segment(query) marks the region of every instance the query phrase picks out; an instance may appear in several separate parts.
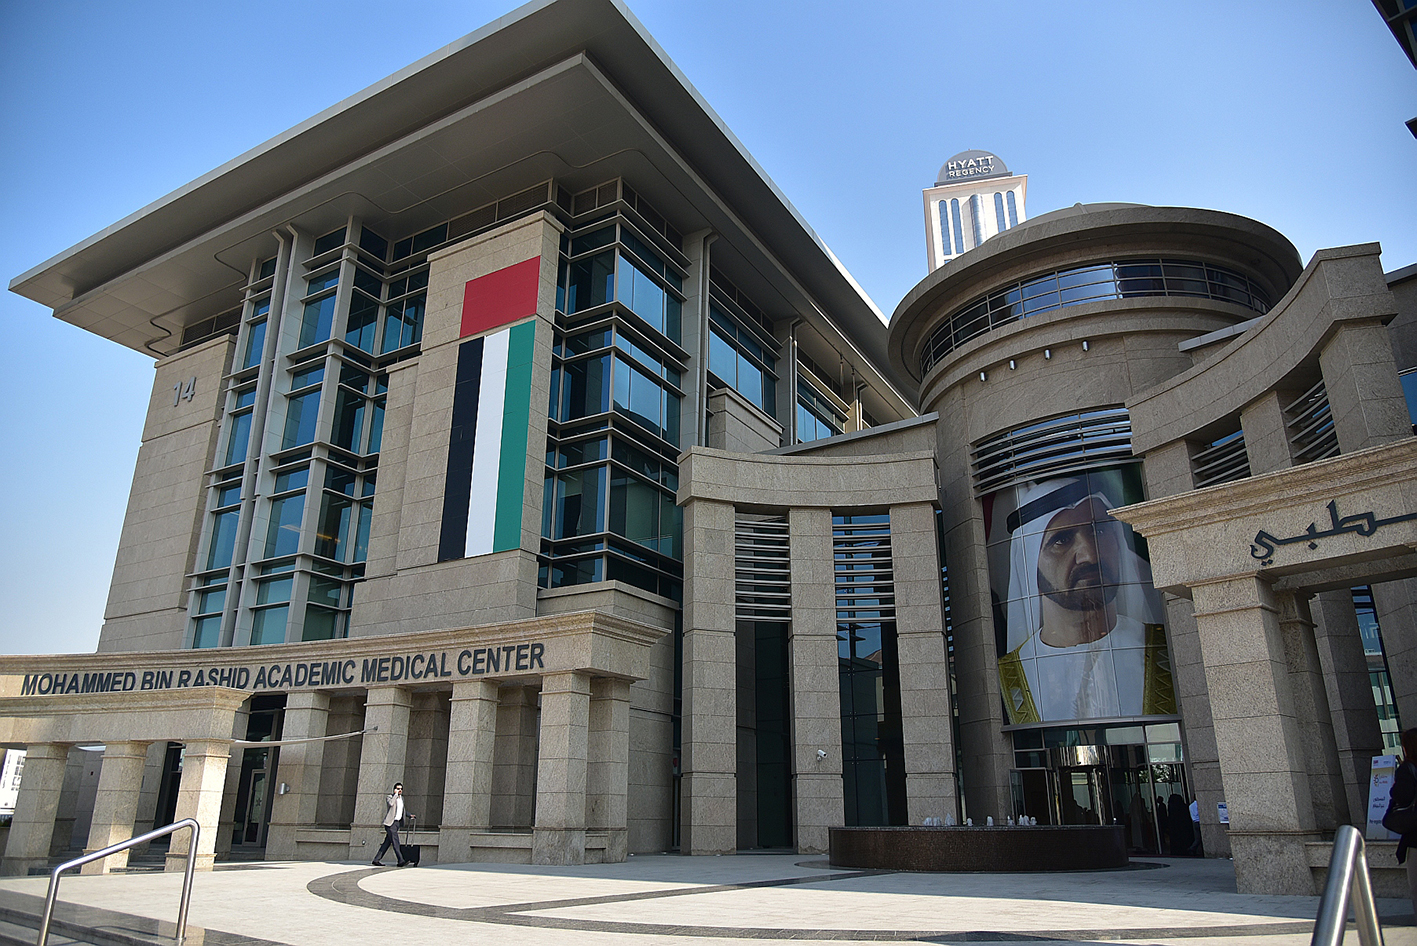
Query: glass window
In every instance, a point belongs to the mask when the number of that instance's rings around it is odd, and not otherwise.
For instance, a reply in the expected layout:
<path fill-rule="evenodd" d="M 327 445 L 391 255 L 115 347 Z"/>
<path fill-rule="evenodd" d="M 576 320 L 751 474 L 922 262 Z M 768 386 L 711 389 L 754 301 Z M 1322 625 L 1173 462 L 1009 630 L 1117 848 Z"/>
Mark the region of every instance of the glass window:
<path fill-rule="evenodd" d="M 273 499 L 263 558 L 268 558 L 292 554 L 298 551 L 300 530 L 305 497 L 303 492 Z"/>
<path fill-rule="evenodd" d="M 248 411 L 243 413 L 232 416 L 224 465 L 232 465 L 243 462 L 247 455 L 252 419 L 252 413 Z"/>
<path fill-rule="evenodd" d="M 381 448 L 382 435 L 385 413 L 386 398 L 376 398 L 372 404 L 372 413 L 368 446 L 366 453 L 373 454 L 380 452 Z"/>
<path fill-rule="evenodd" d="M 335 410 L 332 444 L 355 453 L 360 453 L 362 445 L 366 399 L 360 395 L 343 388 L 338 392 Z"/>
<path fill-rule="evenodd" d="M 1003 196 L 1001 192 L 995 192 L 993 196 L 996 214 L 997 232 L 1001 233 L 1008 229 L 1006 222 Z"/>
<path fill-rule="evenodd" d="M 942 254 L 946 256 L 954 255 L 950 235 L 950 229 L 948 207 L 948 201 L 940 200 L 937 207 L 939 218 Z"/>
<path fill-rule="evenodd" d="M 615 253 L 611 251 L 570 263 L 567 268 L 566 312 L 572 314 L 611 301 L 614 297 L 615 271 Z"/>
<path fill-rule="evenodd" d="M 342 496 L 325 493 L 315 540 L 314 554 L 333 559 L 342 560 L 342 553 L 347 540 L 351 514 L 352 501 Z"/>
<path fill-rule="evenodd" d="M 247 335 L 246 349 L 241 364 L 242 369 L 254 367 L 260 363 L 264 350 L 264 344 L 267 322 L 264 318 L 260 320 L 249 324 Z"/>
<path fill-rule="evenodd" d="M 563 474 L 558 477 L 556 495 L 556 538 L 565 538 L 598 533 L 604 531 L 603 497 L 606 471 L 604 467 L 596 467 Z"/>
<path fill-rule="evenodd" d="M 343 245 L 345 241 L 346 229 L 342 227 L 318 238 L 314 243 L 313 255 L 318 255 Z"/>
<path fill-rule="evenodd" d="M 659 518 L 661 493 L 657 488 L 624 471 L 616 469 L 612 471 L 610 490 L 610 531 L 638 543 L 657 549 L 660 535 Z"/>
<path fill-rule="evenodd" d="M 282 445 L 283 449 L 314 442 L 321 392 L 317 389 L 303 394 L 290 396 Z"/>
<path fill-rule="evenodd" d="M 1018 220 L 1015 196 L 1013 190 L 1006 193 L 1006 199 L 1008 214 L 1010 228 L 1018 226 Z"/>
<path fill-rule="evenodd" d="M 955 251 L 957 254 L 965 251 L 961 212 L 958 199 L 951 199 L 950 204 L 951 214 L 954 236 Z"/>
<path fill-rule="evenodd" d="M 373 354 L 379 305 L 376 300 L 356 290 L 352 294 L 345 338 L 345 342 Z"/>
<path fill-rule="evenodd" d="M 984 241 L 982 201 L 980 195 L 974 194 L 969 197 L 971 222 L 972 226 L 974 245 L 979 247 Z"/>
<path fill-rule="evenodd" d="M 226 568 L 231 565 L 239 513 L 239 509 L 229 509 L 215 514 L 213 521 L 212 536 L 209 548 L 206 569 Z"/>
<path fill-rule="evenodd" d="M 257 645 L 283 643 L 285 641 L 288 612 L 289 608 L 288 603 L 277 606 L 256 610 L 253 614 L 252 636 L 251 641 L 253 645 Z"/>
<path fill-rule="evenodd" d="M 302 348 L 329 339 L 333 322 L 335 303 L 334 293 L 306 303 L 302 318 L 298 346 Z"/>
<path fill-rule="evenodd" d="M 193 648 L 211 648 L 219 646 L 220 640 L 220 631 L 222 618 L 219 614 L 198 618 L 194 623 Z"/>
<path fill-rule="evenodd" d="M 301 637 L 302 641 L 327 640 L 345 636 L 341 633 L 342 613 L 310 604 L 306 609 L 303 629 Z"/>
<path fill-rule="evenodd" d="M 562 404 L 561 419 L 569 420 L 606 412 L 610 409 L 609 388 L 610 362 L 608 354 L 565 364 L 562 388 Z"/>

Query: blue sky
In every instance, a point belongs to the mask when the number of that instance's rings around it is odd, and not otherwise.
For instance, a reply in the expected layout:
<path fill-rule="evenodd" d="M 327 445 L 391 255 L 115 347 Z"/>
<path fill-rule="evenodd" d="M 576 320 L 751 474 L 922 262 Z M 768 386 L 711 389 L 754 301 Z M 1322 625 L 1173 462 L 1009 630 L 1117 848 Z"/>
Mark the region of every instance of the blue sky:
<path fill-rule="evenodd" d="M 1379 240 L 1388 271 L 1417 262 L 1417 143 L 1402 123 L 1417 114 L 1417 74 L 1367 2 L 1013 3 L 895 0 L 890 3 L 640 0 L 631 9 L 886 314 L 926 272 L 921 192 L 948 156 L 970 148 L 990 149 L 1029 179 L 1028 211 L 1035 215 L 1077 202 L 1118 201 L 1217 208 L 1256 218 L 1289 236 L 1305 259 L 1322 247 Z M 0 274 L 7 281 L 164 194 L 428 53 L 509 12 L 509 1 L 247 2 L 240 5 L 0 0 Z M 151 359 L 53 319 L 45 308 L 8 292 L 1 294 L 0 449 L 0 653 L 83 652 L 95 647 L 152 379 Z"/>

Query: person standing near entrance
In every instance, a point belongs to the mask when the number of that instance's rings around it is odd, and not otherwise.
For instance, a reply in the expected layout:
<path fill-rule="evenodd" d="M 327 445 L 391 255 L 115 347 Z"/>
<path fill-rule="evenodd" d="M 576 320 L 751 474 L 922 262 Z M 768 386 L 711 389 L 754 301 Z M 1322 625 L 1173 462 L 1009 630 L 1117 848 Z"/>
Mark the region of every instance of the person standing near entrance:
<path fill-rule="evenodd" d="M 380 862 L 385 853 L 392 847 L 398 866 L 403 867 L 406 862 L 403 856 L 399 840 L 399 832 L 402 827 L 405 814 L 402 783 L 395 783 L 392 793 L 386 796 L 388 809 L 383 821 L 386 836 L 372 862 L 374 866 L 385 866 Z"/>
<path fill-rule="evenodd" d="M 1417 728 L 1410 728 L 1401 733 L 1400 740 L 1403 751 L 1403 758 L 1396 771 L 1390 795 L 1390 807 L 1402 808 L 1413 804 L 1417 797 Z M 1410 857 L 1410 849 L 1417 844 L 1417 832 L 1409 832 L 1400 836 L 1396 851 L 1396 858 L 1399 864 L 1405 864 L 1409 888 L 1409 894 L 1415 915 L 1417 912 L 1417 857 Z"/>

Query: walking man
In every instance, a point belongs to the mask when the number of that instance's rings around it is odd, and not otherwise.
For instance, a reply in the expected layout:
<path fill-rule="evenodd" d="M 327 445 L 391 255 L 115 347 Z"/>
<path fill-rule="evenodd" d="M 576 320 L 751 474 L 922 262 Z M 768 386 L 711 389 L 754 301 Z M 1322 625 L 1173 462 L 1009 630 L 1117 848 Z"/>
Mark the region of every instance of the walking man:
<path fill-rule="evenodd" d="M 372 862 L 374 866 L 382 867 L 382 856 L 392 847 L 398 866 L 403 867 L 406 863 L 402 853 L 399 841 L 399 832 L 402 827 L 405 814 L 402 783 L 394 783 L 392 794 L 386 795 L 388 809 L 383 821 L 386 835 Z"/>

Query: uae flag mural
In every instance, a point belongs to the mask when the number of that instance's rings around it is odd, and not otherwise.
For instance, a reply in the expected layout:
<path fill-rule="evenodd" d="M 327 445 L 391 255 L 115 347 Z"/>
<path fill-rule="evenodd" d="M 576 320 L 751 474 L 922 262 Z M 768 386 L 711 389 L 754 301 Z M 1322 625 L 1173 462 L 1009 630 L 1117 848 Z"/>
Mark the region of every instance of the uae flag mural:
<path fill-rule="evenodd" d="M 438 561 L 510 550 L 520 545 L 529 420 L 532 367 L 536 321 L 510 325 L 535 314 L 540 259 L 533 258 L 468 282 L 465 287 L 461 327 L 462 342 L 459 348 Z"/>

